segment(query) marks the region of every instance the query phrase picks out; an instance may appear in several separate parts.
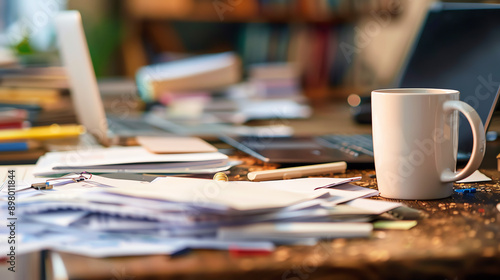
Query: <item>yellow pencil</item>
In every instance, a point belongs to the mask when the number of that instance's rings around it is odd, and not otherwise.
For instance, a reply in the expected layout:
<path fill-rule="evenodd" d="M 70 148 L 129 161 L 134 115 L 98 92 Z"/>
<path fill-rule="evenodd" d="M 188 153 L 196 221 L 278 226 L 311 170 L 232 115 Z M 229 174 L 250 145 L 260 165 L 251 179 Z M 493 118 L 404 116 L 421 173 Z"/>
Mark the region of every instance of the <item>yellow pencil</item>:
<path fill-rule="evenodd" d="M 41 140 L 58 138 L 75 137 L 85 132 L 84 126 L 78 125 L 62 125 L 52 124 L 54 125 L 15 129 L 10 129 L 0 130 L 0 141 L 12 140 L 27 139 Z"/>

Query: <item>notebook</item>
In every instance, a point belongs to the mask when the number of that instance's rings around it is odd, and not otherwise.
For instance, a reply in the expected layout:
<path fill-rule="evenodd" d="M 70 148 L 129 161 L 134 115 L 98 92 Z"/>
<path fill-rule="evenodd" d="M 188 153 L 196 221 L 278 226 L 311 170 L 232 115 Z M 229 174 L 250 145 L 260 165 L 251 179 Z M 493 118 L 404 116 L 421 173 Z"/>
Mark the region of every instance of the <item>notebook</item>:
<path fill-rule="evenodd" d="M 457 89 L 461 94 L 460 99 L 466 102 L 476 110 L 481 118 L 486 130 L 494 113 L 500 91 L 500 6 L 490 4 L 439 3 L 431 7 L 403 67 L 404 68 L 394 87 L 442 88 Z M 373 151 L 371 135 L 323 135 L 311 137 L 240 137 L 222 136 L 221 140 L 265 162 L 286 163 L 315 163 L 339 161 L 350 163 L 373 163 Z M 459 130 L 459 141 L 458 156 L 459 160 L 467 160 L 472 149 L 472 134 L 467 122 L 461 115 Z"/>

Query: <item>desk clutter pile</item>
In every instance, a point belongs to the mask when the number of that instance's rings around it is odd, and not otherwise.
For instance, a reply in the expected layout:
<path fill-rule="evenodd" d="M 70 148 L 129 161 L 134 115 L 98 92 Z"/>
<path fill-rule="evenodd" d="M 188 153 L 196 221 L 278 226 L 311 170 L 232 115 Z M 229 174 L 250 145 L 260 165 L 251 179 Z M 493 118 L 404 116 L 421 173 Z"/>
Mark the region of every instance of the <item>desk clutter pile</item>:
<path fill-rule="evenodd" d="M 237 181 L 219 181 L 208 179 L 177 177 L 158 177 L 150 182 L 134 180 L 114 179 L 87 173 L 65 175 L 58 178 L 27 178 L 25 182 L 17 182 L 15 194 L 15 210 L 9 218 L 16 217 L 18 254 L 47 249 L 95 257 L 105 257 L 156 254 L 175 254 L 190 249 L 206 249 L 235 250 L 241 252 L 271 252 L 277 244 L 289 244 L 312 245 L 323 238 L 369 238 L 373 229 L 373 220 L 379 215 L 402 205 L 399 203 L 366 199 L 379 193 L 375 190 L 348 184 L 361 178 L 307 178 L 261 182 Z M 7 220 L 9 198 L 12 194 L 10 186 L 4 185 L 0 195 L 2 202 L 2 219 Z M 0 234 L 8 236 L 8 227 L 2 227 Z"/>

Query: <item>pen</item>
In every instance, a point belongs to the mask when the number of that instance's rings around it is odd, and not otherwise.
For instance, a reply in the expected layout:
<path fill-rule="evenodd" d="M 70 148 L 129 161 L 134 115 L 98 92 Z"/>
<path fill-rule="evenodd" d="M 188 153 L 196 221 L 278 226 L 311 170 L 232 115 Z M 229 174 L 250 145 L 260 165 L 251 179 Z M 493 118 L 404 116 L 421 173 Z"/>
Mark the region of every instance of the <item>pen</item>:
<path fill-rule="evenodd" d="M 347 165 L 345 161 L 330 163 L 305 166 L 285 168 L 270 170 L 249 172 L 247 175 L 248 179 L 252 181 L 261 181 L 270 180 L 298 178 L 303 176 L 323 174 L 326 173 L 342 173 L 346 171 Z"/>
<path fill-rule="evenodd" d="M 17 141 L 13 142 L 0 142 L 0 152 L 6 152 L 11 151 L 9 152 L 18 151 L 25 151 L 36 148 L 40 147 L 40 143 L 31 141 Z"/>

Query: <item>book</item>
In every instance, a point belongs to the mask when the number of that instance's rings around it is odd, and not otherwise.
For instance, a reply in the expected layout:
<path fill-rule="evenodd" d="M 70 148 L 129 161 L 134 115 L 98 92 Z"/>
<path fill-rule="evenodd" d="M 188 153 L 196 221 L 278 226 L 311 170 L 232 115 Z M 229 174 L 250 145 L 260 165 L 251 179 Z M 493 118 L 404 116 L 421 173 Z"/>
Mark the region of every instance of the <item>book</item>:
<path fill-rule="evenodd" d="M 69 82 L 62 67 L 17 67 L 13 68 L 0 69 L 0 87 L 40 88 L 47 89 L 69 89 Z"/>
<path fill-rule="evenodd" d="M 0 129 L 14 129 L 25 128 L 30 126 L 29 118 L 29 114 L 28 110 L 5 107 L 0 107 Z"/>
<path fill-rule="evenodd" d="M 188 91 L 206 89 L 215 89 L 238 82 L 241 78 L 241 65 L 239 57 L 235 54 L 230 52 L 225 53 L 202 55 L 175 61 L 145 66 L 138 70 L 136 76 L 136 80 L 140 94 L 143 100 L 148 101 L 152 101 L 157 100 L 164 92 L 181 91 Z"/>
<path fill-rule="evenodd" d="M 63 94 L 61 90 L 49 88 L 41 88 L 19 87 L 8 87 L 0 86 L 0 103 L 27 104 L 35 104 L 39 105 L 43 108 L 47 108 L 56 107 L 61 100 Z"/>

